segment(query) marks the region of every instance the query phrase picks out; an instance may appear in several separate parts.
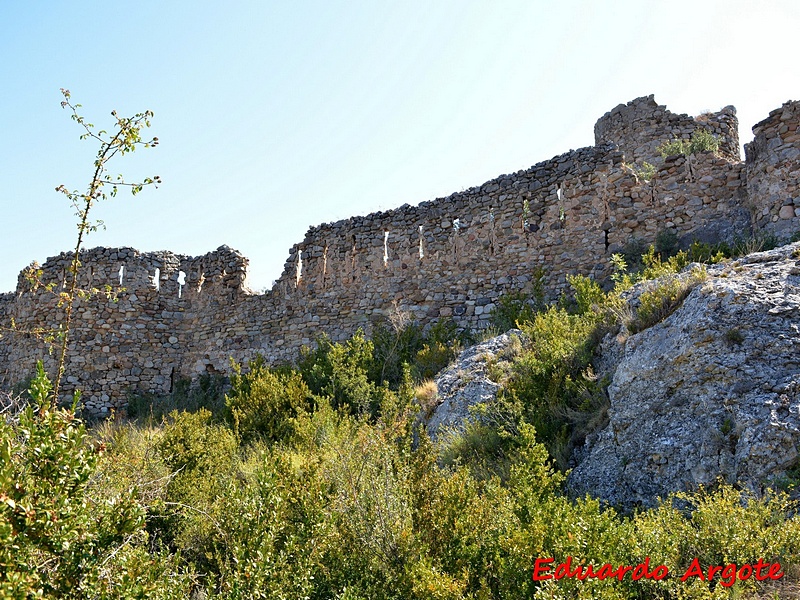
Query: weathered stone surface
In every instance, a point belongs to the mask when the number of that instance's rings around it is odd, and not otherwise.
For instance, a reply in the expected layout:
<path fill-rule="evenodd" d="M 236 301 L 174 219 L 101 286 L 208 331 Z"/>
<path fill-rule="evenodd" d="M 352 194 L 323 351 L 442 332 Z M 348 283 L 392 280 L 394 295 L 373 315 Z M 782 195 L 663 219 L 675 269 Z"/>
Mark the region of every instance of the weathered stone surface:
<path fill-rule="evenodd" d="M 433 442 L 449 432 L 462 431 L 467 423 L 475 418 L 469 410 L 479 403 L 489 403 L 495 399 L 501 386 L 501 382 L 493 381 L 488 370 L 489 365 L 495 365 L 495 371 L 502 371 L 504 366 L 508 365 L 520 343 L 523 333 L 518 330 L 513 330 L 468 348 L 462 352 L 454 363 L 442 371 L 435 379 L 438 392 L 438 403 L 426 425 L 426 429 Z"/>
<path fill-rule="evenodd" d="M 800 215 L 794 214 L 787 208 L 800 194 L 800 135 L 797 130 L 800 125 L 800 101 L 791 101 L 785 103 L 782 107 L 772 111 L 766 119 L 753 126 L 754 140 L 745 146 L 747 193 L 753 205 L 754 226 L 758 229 L 765 229 L 779 236 L 788 237 L 800 231 Z"/>
<path fill-rule="evenodd" d="M 656 150 L 661 143 L 675 139 L 690 139 L 695 130 L 700 127 L 715 135 L 720 141 L 720 153 L 730 159 L 738 160 L 740 156 L 737 118 L 735 107 L 727 106 L 716 113 L 705 113 L 697 117 L 672 113 L 664 105 L 658 105 L 653 95 L 638 98 L 626 104 L 620 104 L 598 120 L 595 126 L 595 136 L 596 144 L 611 141 L 620 148 L 631 162 L 647 161 L 655 164 L 661 160 Z"/>
<path fill-rule="evenodd" d="M 709 279 L 694 290 L 677 311 L 661 323 L 630 337 L 604 340 L 605 367 L 615 371 L 608 391 L 611 402 L 609 426 L 588 440 L 583 459 L 570 475 L 569 485 L 576 494 L 590 493 L 618 505 L 652 504 L 658 496 L 715 482 L 718 477 L 756 489 L 763 483 L 778 478 L 797 462 L 800 438 L 800 263 L 794 255 L 800 244 L 793 244 L 769 252 L 759 253 L 709 269 Z"/>

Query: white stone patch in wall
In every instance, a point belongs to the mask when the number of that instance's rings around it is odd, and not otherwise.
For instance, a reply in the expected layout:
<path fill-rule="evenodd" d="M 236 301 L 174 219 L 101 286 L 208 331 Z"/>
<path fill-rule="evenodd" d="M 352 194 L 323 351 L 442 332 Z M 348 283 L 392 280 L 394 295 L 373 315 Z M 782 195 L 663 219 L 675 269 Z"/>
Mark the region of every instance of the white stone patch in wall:
<path fill-rule="evenodd" d="M 302 267 L 303 269 L 302 260 L 302 252 L 298 248 L 297 253 L 296 272 L 296 276 L 295 283 L 296 287 L 299 287 L 302 277 Z"/>

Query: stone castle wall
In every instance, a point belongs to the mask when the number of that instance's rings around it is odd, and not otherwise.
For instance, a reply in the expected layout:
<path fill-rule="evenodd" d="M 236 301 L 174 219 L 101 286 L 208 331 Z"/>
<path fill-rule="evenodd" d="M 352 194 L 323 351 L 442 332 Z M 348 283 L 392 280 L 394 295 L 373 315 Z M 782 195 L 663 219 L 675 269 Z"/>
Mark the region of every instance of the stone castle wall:
<path fill-rule="evenodd" d="M 497 298 L 511 291 L 530 290 L 537 269 L 544 269 L 547 293 L 553 298 L 567 289 L 566 274 L 579 273 L 601 279 L 610 274 L 610 255 L 638 243 L 653 244 L 661 232 L 670 231 L 683 241 L 729 239 L 750 230 L 754 213 L 748 197 L 745 165 L 730 150 L 717 157 L 710 153 L 654 161 L 658 172 L 649 182 L 639 179 L 624 151 L 645 159 L 660 142 L 692 134 L 685 115 L 676 116 L 657 106 L 650 96 L 619 107 L 598 121 L 598 145 L 571 152 L 445 198 L 310 228 L 303 241 L 291 249 L 282 275 L 268 293 L 255 295 L 246 288 L 247 259 L 226 246 L 195 259 L 166 252 L 142 253 L 129 248 L 89 250 L 83 257 L 83 286 L 124 285 L 116 302 L 100 297 L 79 301 L 67 367 L 67 388 L 80 387 L 89 410 L 97 414 L 125 404 L 127 391 L 168 393 L 178 377 L 229 371 L 231 358 L 241 362 L 261 353 L 271 362 L 294 360 L 301 345 L 311 344 L 322 331 L 340 340 L 399 309 L 410 313 L 424 326 L 444 317 L 475 330 L 486 326 Z M 16 294 L 0 295 L 0 314 L 6 323 L 13 317 L 20 331 L 59 323 L 61 309 L 45 291 L 30 292 L 21 278 Z M 28 377 L 37 359 L 44 358 L 52 373 L 55 363 L 37 339 L 16 332 L 0 339 L 0 384 L 7 387 Z M 710 123 L 737 141 L 735 112 L 729 108 L 695 123 L 695 127 Z M 63 254 L 43 264 L 44 280 L 61 284 L 71 255 Z M 757 185 L 774 187 L 775 170 L 764 172 Z M 767 147 L 782 127 L 762 127 Z"/>
<path fill-rule="evenodd" d="M 800 130 L 800 102 L 786 102 L 782 107 L 770 112 L 769 117 L 753 127 L 754 140 L 745 146 L 747 170 L 748 196 L 753 214 L 753 225 L 756 229 L 769 231 L 781 237 L 788 237 L 800 231 Z"/>
<path fill-rule="evenodd" d="M 598 120 L 595 126 L 595 144 L 613 143 L 623 152 L 631 163 L 649 162 L 658 165 L 662 160 L 657 149 L 660 144 L 676 139 L 688 140 L 698 128 L 705 129 L 719 139 L 719 154 L 731 160 L 740 160 L 738 125 L 735 108 L 730 105 L 715 113 L 709 112 L 695 117 L 670 112 L 665 106 L 657 104 L 652 95 L 636 99 L 626 104 L 620 104 Z"/>

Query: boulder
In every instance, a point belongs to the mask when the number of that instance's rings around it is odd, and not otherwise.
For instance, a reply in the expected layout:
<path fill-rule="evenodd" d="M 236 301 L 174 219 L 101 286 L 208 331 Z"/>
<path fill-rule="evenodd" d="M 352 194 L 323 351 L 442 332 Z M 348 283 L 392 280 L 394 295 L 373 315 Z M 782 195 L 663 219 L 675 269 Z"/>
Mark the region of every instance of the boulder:
<path fill-rule="evenodd" d="M 434 442 L 450 432 L 463 431 L 467 423 L 475 417 L 470 410 L 477 404 L 491 402 L 496 398 L 502 383 L 502 374 L 507 372 L 513 358 L 521 348 L 520 340 L 524 334 L 518 330 L 511 331 L 470 347 L 463 351 L 454 363 L 439 373 L 435 380 L 438 393 L 436 406 L 426 424 L 426 431 Z"/>
<path fill-rule="evenodd" d="M 778 480 L 797 464 L 800 441 L 800 260 L 800 243 L 758 253 L 708 268 L 709 279 L 695 288 L 677 311 L 661 322 L 634 335 L 618 334 L 603 341 L 603 353 L 615 356 L 606 362 L 614 372 L 608 391 L 610 400 L 609 423 L 602 431 L 590 437 L 579 454 L 582 460 L 569 475 L 568 485 L 576 495 L 590 494 L 618 506 L 650 505 L 673 491 L 692 490 L 715 483 L 719 478 L 758 491 L 764 485 Z"/>

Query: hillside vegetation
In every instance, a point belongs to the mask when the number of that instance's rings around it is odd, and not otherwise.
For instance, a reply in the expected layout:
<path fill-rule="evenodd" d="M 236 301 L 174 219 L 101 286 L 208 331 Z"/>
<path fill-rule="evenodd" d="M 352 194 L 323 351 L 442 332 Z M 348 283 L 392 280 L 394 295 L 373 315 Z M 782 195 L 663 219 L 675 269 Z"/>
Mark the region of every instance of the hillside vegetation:
<path fill-rule="evenodd" d="M 529 340 L 514 356 L 497 403 L 465 430 L 434 447 L 418 423 L 423 383 L 450 361 L 471 336 L 444 321 L 425 332 L 399 315 L 367 338 L 360 332 L 340 344 L 324 338 L 300 356 L 296 366 L 268 367 L 262 359 L 239 367 L 227 387 L 212 378 L 179 387 L 170 398 L 131 398 L 130 412 L 88 427 L 69 409 L 51 406 L 49 381 L 41 369 L 21 403 L 9 402 L 0 421 L 0 598 L 427 598 L 675 598 L 792 597 L 800 556 L 800 526 L 794 502 L 782 491 L 769 489 L 757 496 L 726 484 L 668 498 L 655 508 L 624 513 L 588 497 L 571 499 L 563 489 L 571 450 L 604 421 L 606 383 L 594 376 L 589 364 L 601 334 L 623 324 L 631 332 L 647 328 L 673 310 L 705 273 L 693 260 L 722 260 L 732 249 L 695 246 L 664 261 L 653 249 L 643 257 L 643 269 L 632 275 L 618 256 L 615 290 L 605 292 L 589 278 L 572 277 L 573 296 L 546 307 L 540 298 L 508 297 L 494 313 L 497 330 L 516 324 Z M 664 565 L 670 574 L 660 582 L 652 578 L 532 579 L 536 558 L 554 558 L 554 566 L 570 557 L 574 565 Z M 696 558 L 707 575 L 710 565 L 779 563 L 786 576 L 776 581 L 740 580 L 721 569 L 711 582 L 697 576 L 680 579 Z M 637 280 L 654 279 L 631 309 L 624 292 Z"/>

